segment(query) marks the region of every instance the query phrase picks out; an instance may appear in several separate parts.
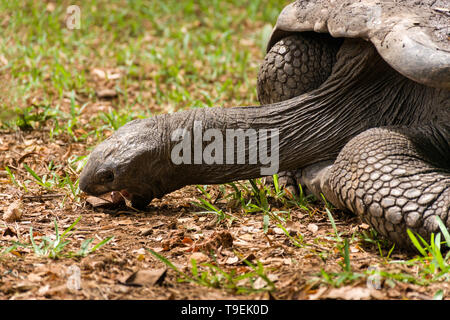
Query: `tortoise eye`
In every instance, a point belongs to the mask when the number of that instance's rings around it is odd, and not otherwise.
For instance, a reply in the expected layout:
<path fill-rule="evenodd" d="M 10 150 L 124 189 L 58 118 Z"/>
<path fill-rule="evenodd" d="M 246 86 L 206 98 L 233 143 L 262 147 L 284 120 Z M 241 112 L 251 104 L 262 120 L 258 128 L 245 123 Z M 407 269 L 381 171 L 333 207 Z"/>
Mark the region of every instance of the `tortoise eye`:
<path fill-rule="evenodd" d="M 114 173 L 110 170 L 102 170 L 97 173 L 97 182 L 102 183 L 108 183 L 113 181 L 114 179 Z"/>

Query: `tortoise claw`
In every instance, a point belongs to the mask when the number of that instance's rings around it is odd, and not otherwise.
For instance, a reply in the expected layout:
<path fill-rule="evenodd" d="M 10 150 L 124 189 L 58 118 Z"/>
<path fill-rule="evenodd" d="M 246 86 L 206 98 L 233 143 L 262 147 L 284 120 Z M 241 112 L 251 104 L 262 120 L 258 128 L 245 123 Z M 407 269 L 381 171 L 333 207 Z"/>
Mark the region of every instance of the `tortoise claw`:
<path fill-rule="evenodd" d="M 300 195 L 299 185 L 300 181 L 301 171 L 299 168 L 299 170 L 289 171 L 283 171 L 278 173 L 278 183 L 280 187 L 285 189 L 288 192 L 288 196 L 293 197 Z M 267 176 L 265 182 L 269 185 L 274 186 L 273 176 Z M 304 186 L 302 184 L 302 190 L 305 190 Z"/>

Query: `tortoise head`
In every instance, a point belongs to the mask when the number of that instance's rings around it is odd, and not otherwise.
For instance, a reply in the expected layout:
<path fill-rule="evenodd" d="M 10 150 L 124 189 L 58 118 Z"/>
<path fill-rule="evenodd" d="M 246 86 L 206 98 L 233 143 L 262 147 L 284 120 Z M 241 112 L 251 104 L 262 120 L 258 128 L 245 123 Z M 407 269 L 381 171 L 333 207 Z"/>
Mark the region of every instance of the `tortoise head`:
<path fill-rule="evenodd" d="M 154 118 L 134 120 L 121 127 L 111 136 L 98 145 L 91 154 L 80 176 L 79 186 L 82 191 L 92 195 L 99 195 L 114 191 L 120 191 L 130 196 L 132 203 L 143 206 L 149 203 L 153 198 L 162 196 L 167 193 L 161 183 L 167 163 L 162 164 L 164 146 L 162 136 L 163 131 L 157 129 L 161 117 L 152 117 Z"/>

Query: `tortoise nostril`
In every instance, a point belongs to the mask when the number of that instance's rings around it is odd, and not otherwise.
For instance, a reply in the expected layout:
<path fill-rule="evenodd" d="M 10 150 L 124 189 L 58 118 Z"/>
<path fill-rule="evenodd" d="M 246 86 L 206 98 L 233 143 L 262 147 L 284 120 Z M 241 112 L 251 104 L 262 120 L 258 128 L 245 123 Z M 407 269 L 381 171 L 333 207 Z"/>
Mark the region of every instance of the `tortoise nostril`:
<path fill-rule="evenodd" d="M 100 183 L 108 183 L 114 181 L 114 173 L 110 170 L 102 170 L 97 173 L 97 181 Z"/>

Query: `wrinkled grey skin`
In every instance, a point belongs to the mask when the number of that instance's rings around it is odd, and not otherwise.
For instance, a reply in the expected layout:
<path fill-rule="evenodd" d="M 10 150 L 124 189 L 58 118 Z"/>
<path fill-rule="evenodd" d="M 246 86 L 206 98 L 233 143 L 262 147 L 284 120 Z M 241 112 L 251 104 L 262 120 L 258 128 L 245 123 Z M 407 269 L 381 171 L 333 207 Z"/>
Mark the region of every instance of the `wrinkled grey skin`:
<path fill-rule="evenodd" d="M 97 195 L 116 190 L 125 190 L 131 195 L 133 206 L 144 207 L 152 200 L 189 184 L 211 184 L 260 177 L 259 165 L 172 164 L 170 153 L 175 143 L 170 138 L 173 131 L 184 127 L 192 132 L 194 121 L 203 121 L 204 129 L 213 128 L 223 131 L 227 129 L 278 129 L 280 133 L 280 172 L 306 168 L 304 179 L 315 194 L 322 193 L 337 207 L 354 212 L 387 238 L 404 247 L 410 246 L 406 231 L 408 227 L 426 237 L 439 230 L 435 219 L 438 215 L 450 230 L 450 53 L 448 39 L 437 31 L 450 24 L 447 15 L 426 5 L 433 1 L 404 1 L 388 2 L 367 0 L 357 1 L 296 1 L 282 11 L 272 35 L 258 81 L 258 94 L 264 106 L 196 109 L 129 122 L 95 148 L 80 177 L 79 188 L 90 194 Z M 302 66 L 298 64 L 295 57 L 304 57 Z M 322 60 L 314 60 L 322 49 Z M 313 86 L 303 80 L 312 78 Z M 314 77 L 321 72 L 325 77 Z M 341 38 L 337 43 L 332 37 Z"/>

